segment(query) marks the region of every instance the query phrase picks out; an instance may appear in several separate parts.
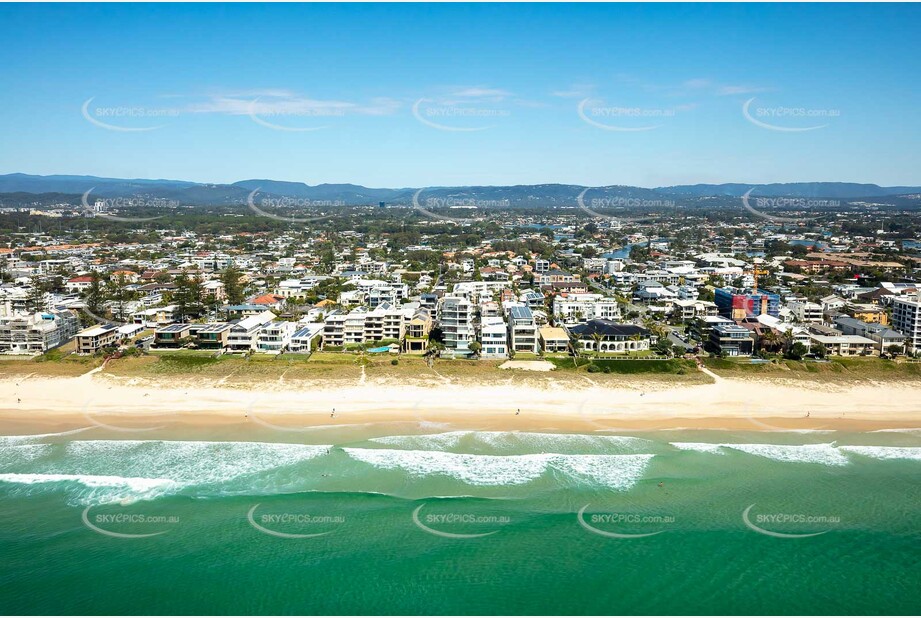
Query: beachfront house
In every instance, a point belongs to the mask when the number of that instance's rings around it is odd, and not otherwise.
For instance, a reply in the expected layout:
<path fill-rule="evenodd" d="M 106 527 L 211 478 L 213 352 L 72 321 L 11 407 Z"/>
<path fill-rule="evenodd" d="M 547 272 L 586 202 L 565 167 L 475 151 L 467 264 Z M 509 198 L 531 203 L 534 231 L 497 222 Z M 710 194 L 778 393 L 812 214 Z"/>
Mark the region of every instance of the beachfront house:
<path fill-rule="evenodd" d="M 537 329 L 534 317 L 530 308 L 523 305 L 516 305 L 508 308 L 508 333 L 510 349 L 515 353 L 527 353 L 534 354 L 538 353 Z"/>
<path fill-rule="evenodd" d="M 539 329 L 538 333 L 541 349 L 546 353 L 559 353 L 568 351 L 570 341 L 566 330 L 560 327 L 545 326 Z"/>
<path fill-rule="evenodd" d="M 754 335 L 751 330 L 734 323 L 716 323 L 711 326 L 707 348 L 713 353 L 723 356 L 733 357 L 740 356 L 751 356 L 754 351 Z"/>
<path fill-rule="evenodd" d="M 624 353 L 645 351 L 649 350 L 651 342 L 651 335 L 650 331 L 642 327 L 630 324 L 620 324 L 606 319 L 593 319 L 586 323 L 568 327 L 571 338 L 576 340 L 579 347 L 584 351 L 600 353 Z"/>
<path fill-rule="evenodd" d="M 297 330 L 292 334 L 289 351 L 295 353 L 309 354 L 319 348 L 322 341 L 324 326 L 322 323 L 302 323 L 297 325 Z"/>
<path fill-rule="evenodd" d="M 117 345 L 120 338 L 117 326 L 109 324 L 100 324 L 88 328 L 77 333 L 75 337 L 76 341 L 76 354 L 93 354 L 105 347 Z"/>
<path fill-rule="evenodd" d="M 158 348 L 176 348 L 180 347 L 185 339 L 191 337 L 192 331 L 192 325 L 187 323 L 179 323 L 177 324 L 172 324 L 156 329 L 154 337 L 154 346 Z"/>
<path fill-rule="evenodd" d="M 279 354 L 290 346 L 292 337 L 296 331 L 298 326 L 295 322 L 281 321 L 274 321 L 268 323 L 259 331 L 257 345 L 257 351 L 261 353 L 275 354 Z"/>
<path fill-rule="evenodd" d="M 480 328 L 480 342 L 481 346 L 480 357 L 488 359 L 501 359 L 508 358 L 508 329 L 504 319 L 500 316 L 491 316 L 482 318 Z"/>
<path fill-rule="evenodd" d="M 271 310 L 266 310 L 261 313 L 244 318 L 232 323 L 227 342 L 228 350 L 232 352 L 249 352 L 256 349 L 258 342 L 258 336 L 263 327 L 274 320 L 276 316 Z"/>

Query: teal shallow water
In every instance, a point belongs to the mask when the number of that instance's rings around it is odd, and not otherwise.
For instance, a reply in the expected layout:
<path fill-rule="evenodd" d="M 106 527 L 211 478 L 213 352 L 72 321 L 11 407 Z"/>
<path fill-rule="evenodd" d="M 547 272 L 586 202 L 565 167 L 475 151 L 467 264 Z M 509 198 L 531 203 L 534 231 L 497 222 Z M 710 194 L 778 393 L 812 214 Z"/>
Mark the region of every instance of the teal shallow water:
<path fill-rule="evenodd" d="M 253 434 L 254 443 L 229 442 L 217 435 L 184 442 L 155 440 L 138 433 L 131 442 L 95 429 L 71 435 L 0 438 L 0 606 L 5 614 L 794 614 L 917 614 L 921 609 L 921 436 L 915 432 L 827 433 L 653 432 L 624 436 L 442 431 L 432 427 L 378 425 L 284 434 Z"/>

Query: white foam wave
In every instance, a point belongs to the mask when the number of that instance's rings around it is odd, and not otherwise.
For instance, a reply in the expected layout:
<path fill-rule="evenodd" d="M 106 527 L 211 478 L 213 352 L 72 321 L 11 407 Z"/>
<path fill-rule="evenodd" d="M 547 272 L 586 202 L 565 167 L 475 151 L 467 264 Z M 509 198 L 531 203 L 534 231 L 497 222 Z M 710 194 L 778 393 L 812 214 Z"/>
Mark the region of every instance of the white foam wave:
<path fill-rule="evenodd" d="M 274 443 L 238 442 L 162 441 L 117 441 L 95 440 L 70 442 L 66 447 L 66 456 L 52 472 L 101 475 L 114 473 L 126 477 L 166 478 L 188 486 L 221 483 L 240 477 L 290 465 L 311 459 L 326 453 L 330 446 Z"/>
<path fill-rule="evenodd" d="M 53 447 L 47 444 L 0 444 L 0 468 L 5 469 L 40 458 L 50 453 Z"/>
<path fill-rule="evenodd" d="M 78 485 L 79 489 L 73 494 L 77 501 L 83 504 L 93 504 L 109 502 L 121 502 L 153 498 L 174 491 L 178 485 L 170 479 L 121 477 L 108 475 L 44 474 L 21 474 L 9 473 L 0 475 L 0 482 L 21 485 L 40 485 L 65 483 Z"/>
<path fill-rule="evenodd" d="M 672 442 L 670 445 L 680 450 L 695 451 L 721 455 L 726 453 L 722 449 L 722 444 L 704 443 L 680 442 Z"/>
<path fill-rule="evenodd" d="M 704 443 L 677 442 L 669 444 L 681 450 L 689 450 L 714 454 L 725 454 L 724 449 L 730 449 L 780 462 L 791 463 L 811 463 L 834 466 L 840 466 L 847 465 L 849 459 L 833 444 L 818 444 L 796 445 L 766 444 Z"/>
<path fill-rule="evenodd" d="M 35 434 L 0 436 L 0 445 L 7 444 L 15 444 L 39 442 L 48 438 L 67 436 L 83 432 L 91 429 L 90 426 L 62 432 L 53 433 Z"/>
<path fill-rule="evenodd" d="M 535 454 L 501 456 L 461 454 L 435 451 L 345 448 L 345 452 L 354 459 L 382 469 L 398 469 L 416 477 L 435 475 L 449 476 L 471 485 L 499 486 L 524 484 L 535 480 L 551 467 L 577 480 L 588 481 L 616 489 L 630 488 L 642 475 L 652 455 L 587 455 Z"/>
<path fill-rule="evenodd" d="M 899 459 L 908 460 L 916 460 L 921 461 L 921 447 L 894 447 L 872 446 L 840 446 L 840 450 L 866 457 L 883 460 Z"/>
<path fill-rule="evenodd" d="M 767 444 L 725 444 L 721 446 L 777 461 L 791 463 L 811 463 L 834 466 L 840 466 L 847 465 L 848 459 L 832 444 L 787 445 Z"/>
<path fill-rule="evenodd" d="M 466 448 L 470 450 L 488 449 L 502 451 L 532 451 L 538 453 L 554 452 L 587 453 L 638 453 L 649 447 L 650 441 L 637 437 L 554 433 L 525 432 L 456 431 L 433 434 L 386 436 L 370 439 L 371 442 L 412 450 L 448 450 Z"/>

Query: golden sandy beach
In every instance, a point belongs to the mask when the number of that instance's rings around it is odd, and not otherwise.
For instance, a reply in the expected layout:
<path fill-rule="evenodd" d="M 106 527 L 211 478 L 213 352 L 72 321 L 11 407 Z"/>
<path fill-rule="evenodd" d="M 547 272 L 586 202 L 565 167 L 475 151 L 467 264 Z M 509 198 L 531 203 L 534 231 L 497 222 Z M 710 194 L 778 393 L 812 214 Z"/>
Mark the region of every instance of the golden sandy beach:
<path fill-rule="evenodd" d="M 455 428 L 577 432 L 693 428 L 751 430 L 805 429 L 865 430 L 921 427 L 921 384 L 865 383 L 855 385 L 793 384 L 764 380 L 715 378 L 712 384 L 670 386 L 665 380 L 631 381 L 622 387 L 590 386 L 575 389 L 571 383 L 541 390 L 516 385 L 457 383 L 437 387 L 405 386 L 384 382 L 353 385 L 268 384 L 246 389 L 220 385 L 184 385 L 184 379 L 154 381 L 127 380 L 92 374 L 74 378 L 23 377 L 0 380 L 0 434 L 75 429 L 91 425 L 189 427 L 225 426 L 242 428 L 259 425 L 288 428 L 392 422 L 439 422 Z"/>

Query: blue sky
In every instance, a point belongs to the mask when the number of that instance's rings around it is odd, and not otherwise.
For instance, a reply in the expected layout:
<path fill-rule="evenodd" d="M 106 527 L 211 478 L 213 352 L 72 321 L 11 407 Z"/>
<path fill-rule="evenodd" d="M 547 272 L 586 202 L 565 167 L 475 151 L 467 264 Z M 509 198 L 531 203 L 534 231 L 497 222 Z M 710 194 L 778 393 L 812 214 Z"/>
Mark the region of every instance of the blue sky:
<path fill-rule="evenodd" d="M 705 182 L 853 181 L 886 185 L 921 184 L 921 88 L 919 84 L 921 7 L 914 5 L 468 5 L 421 5 L 121 5 L 0 5 L 0 172 L 83 174 L 221 182 L 261 178 L 319 183 L 345 182 L 384 187 L 478 184 L 572 183 L 594 186 L 616 184 L 647 186 Z"/>

